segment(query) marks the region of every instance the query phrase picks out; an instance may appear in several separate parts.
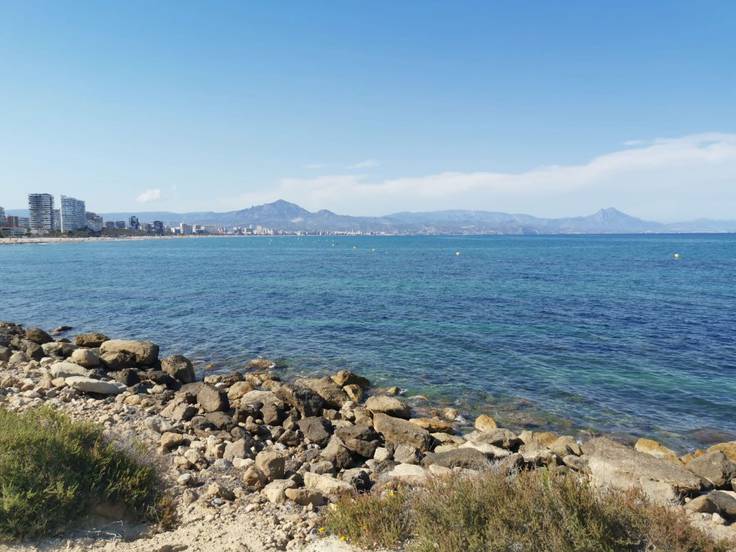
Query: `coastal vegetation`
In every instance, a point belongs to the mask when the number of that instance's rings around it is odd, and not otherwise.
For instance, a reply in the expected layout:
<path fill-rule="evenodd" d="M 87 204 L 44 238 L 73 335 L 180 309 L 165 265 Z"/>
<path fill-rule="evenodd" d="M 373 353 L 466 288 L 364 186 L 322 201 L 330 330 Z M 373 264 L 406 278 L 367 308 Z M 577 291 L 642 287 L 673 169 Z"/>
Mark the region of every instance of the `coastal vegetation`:
<path fill-rule="evenodd" d="M 163 521 L 168 516 L 167 499 L 154 466 L 142 461 L 130 450 L 122 450 L 104 438 L 100 428 L 94 424 L 72 421 L 68 417 L 49 408 L 39 408 L 20 413 L 0 408 L 0 540 L 12 540 L 46 534 L 65 528 L 97 507 L 107 504 L 124 507 L 128 515 L 155 521 Z"/>
<path fill-rule="evenodd" d="M 422 487 L 389 489 L 356 497 L 344 497 L 327 511 L 324 522 L 326 530 L 351 543 L 368 548 L 404 548 L 413 552 L 500 552 L 514 550 L 530 552 L 634 552 L 654 550 L 666 552 L 725 552 L 730 549 L 727 543 L 715 540 L 690 524 L 683 512 L 650 502 L 638 491 L 596 491 L 577 476 L 554 469 L 519 472 L 510 477 L 499 471 L 486 472 L 481 476 L 456 475 L 433 479 Z"/>

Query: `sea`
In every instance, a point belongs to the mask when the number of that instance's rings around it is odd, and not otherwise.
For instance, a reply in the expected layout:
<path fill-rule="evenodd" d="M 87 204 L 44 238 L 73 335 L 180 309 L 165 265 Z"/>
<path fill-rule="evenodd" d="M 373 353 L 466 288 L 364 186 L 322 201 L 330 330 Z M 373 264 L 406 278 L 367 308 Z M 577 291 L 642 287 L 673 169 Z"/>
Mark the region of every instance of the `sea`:
<path fill-rule="evenodd" d="M 399 385 L 408 396 L 425 396 L 430 404 L 454 406 L 469 420 L 480 412 L 491 414 L 504 426 L 580 434 L 613 434 L 623 439 L 647 436 L 681 450 L 736 438 L 736 235 L 657 235 L 585 236 L 381 237 L 249 237 L 80 242 L 0 246 L 0 319 L 51 328 L 67 323 L 77 332 L 97 330 L 114 337 L 149 339 L 159 344 L 163 354 L 187 354 L 203 372 L 243 369 L 248 359 L 261 356 L 277 360 L 282 378 L 348 369 L 369 377 L 376 386 Z"/>

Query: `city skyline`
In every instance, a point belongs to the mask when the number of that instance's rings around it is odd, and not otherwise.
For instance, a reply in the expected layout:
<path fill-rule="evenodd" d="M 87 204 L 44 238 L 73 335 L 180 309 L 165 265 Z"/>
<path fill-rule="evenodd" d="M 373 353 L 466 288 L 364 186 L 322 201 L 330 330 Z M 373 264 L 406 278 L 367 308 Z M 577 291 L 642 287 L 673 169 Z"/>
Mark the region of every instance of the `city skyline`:
<path fill-rule="evenodd" d="M 550 2 L 506 5 L 473 2 L 404 4 L 377 2 L 360 10 L 288 3 L 283 10 L 228 1 L 205 11 L 191 3 L 61 5 L 10 1 L 0 6 L 0 33 L 6 46 L 6 71 L 0 95 L 7 112 L 0 133 L 0 177 L 7 209 L 22 208 L 26 192 L 36 189 L 78 197 L 99 197 L 97 210 L 228 211 L 284 198 L 314 210 L 322 208 L 359 215 L 379 215 L 396 211 L 459 208 L 569 216 L 611 205 L 643 218 L 666 221 L 700 218 L 730 218 L 736 210 L 736 77 L 731 59 L 734 43 L 729 23 L 736 17 L 736 6 L 727 2 L 710 2 L 707 8 L 687 2 L 601 5 Z"/>

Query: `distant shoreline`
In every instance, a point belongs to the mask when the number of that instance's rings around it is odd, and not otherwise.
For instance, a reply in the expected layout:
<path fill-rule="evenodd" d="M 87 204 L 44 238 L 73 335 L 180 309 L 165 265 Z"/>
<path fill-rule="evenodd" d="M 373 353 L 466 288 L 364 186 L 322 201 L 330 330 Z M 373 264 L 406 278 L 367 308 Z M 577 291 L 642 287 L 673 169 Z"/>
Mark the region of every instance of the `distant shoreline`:
<path fill-rule="evenodd" d="M 57 243 L 68 243 L 108 241 L 132 241 L 155 240 L 189 239 L 192 238 L 227 238 L 250 237 L 260 237 L 258 236 L 222 235 L 209 235 L 179 235 L 157 236 L 130 236 L 108 237 L 102 236 L 80 237 L 32 237 L 10 238 L 0 238 L 0 245 L 46 244 Z"/>

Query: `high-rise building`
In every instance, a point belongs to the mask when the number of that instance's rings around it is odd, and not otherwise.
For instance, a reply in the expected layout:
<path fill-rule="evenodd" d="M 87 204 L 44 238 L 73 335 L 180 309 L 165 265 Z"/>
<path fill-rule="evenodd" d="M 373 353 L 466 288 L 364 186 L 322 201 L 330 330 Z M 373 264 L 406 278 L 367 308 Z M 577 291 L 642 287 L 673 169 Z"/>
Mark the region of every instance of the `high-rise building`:
<path fill-rule="evenodd" d="M 28 206 L 30 214 L 30 229 L 33 234 L 45 234 L 50 232 L 53 228 L 54 197 L 50 194 L 44 193 L 35 193 L 28 196 Z"/>
<path fill-rule="evenodd" d="M 85 202 L 74 198 L 62 195 L 61 198 L 61 232 L 68 232 L 86 228 L 86 215 Z"/>
<path fill-rule="evenodd" d="M 100 232 L 103 227 L 103 217 L 92 212 L 86 212 L 86 224 L 87 228 L 94 232 Z"/>
<path fill-rule="evenodd" d="M 60 209 L 54 209 L 53 212 L 52 230 L 56 232 L 60 232 L 61 230 L 61 214 Z"/>
<path fill-rule="evenodd" d="M 126 224 L 125 221 L 115 221 L 115 228 L 124 230 L 126 228 Z"/>
<path fill-rule="evenodd" d="M 3 207 L 0 207 L 0 227 L 5 225 L 5 211 Z"/>
<path fill-rule="evenodd" d="M 140 224 L 139 220 L 137 216 L 131 216 L 129 219 L 129 227 L 130 229 L 135 231 L 140 230 Z"/>
<path fill-rule="evenodd" d="M 162 221 L 153 221 L 153 230 L 155 234 L 162 235 L 164 234 L 164 225 Z"/>

